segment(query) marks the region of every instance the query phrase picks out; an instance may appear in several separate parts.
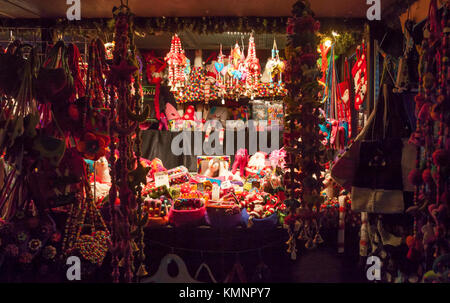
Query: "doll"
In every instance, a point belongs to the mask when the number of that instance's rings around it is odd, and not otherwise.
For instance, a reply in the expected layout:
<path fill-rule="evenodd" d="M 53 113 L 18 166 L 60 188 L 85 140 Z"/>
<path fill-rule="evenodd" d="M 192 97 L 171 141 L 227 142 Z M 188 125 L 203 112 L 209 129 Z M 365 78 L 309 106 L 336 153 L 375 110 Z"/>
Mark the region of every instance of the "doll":
<path fill-rule="evenodd" d="M 209 178 L 215 178 L 219 177 L 220 173 L 221 166 L 220 162 L 222 162 L 218 159 L 216 158 L 209 160 L 208 168 L 205 173 L 205 176 Z"/>
<path fill-rule="evenodd" d="M 249 160 L 248 151 L 245 149 L 239 149 L 236 154 L 232 169 L 233 176 L 234 175 L 236 175 L 238 169 L 239 169 L 239 173 L 241 178 L 244 178 L 246 176 L 246 172 L 245 167 L 246 169 Z"/>
<path fill-rule="evenodd" d="M 263 170 L 266 166 L 266 153 L 260 152 L 258 152 L 251 156 L 247 166 L 246 171 L 247 174 L 256 175 Z"/>

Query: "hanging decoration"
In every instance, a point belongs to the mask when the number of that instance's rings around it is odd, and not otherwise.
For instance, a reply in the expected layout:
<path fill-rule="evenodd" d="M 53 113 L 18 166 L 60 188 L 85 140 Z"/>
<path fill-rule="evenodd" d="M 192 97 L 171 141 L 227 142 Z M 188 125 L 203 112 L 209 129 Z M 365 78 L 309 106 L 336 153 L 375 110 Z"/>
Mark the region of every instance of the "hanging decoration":
<path fill-rule="evenodd" d="M 321 103 L 318 99 L 319 87 L 317 80 L 320 76 L 316 63 L 318 58 L 317 48 L 319 43 L 317 32 L 320 26 L 319 22 L 314 19 L 309 3 L 302 1 L 297 1 L 293 7 L 293 16 L 289 19 L 287 27 L 288 43 L 286 50 L 286 55 L 288 62 L 286 72 L 286 84 L 288 91 L 288 95 L 285 99 L 286 111 L 285 122 L 284 143 L 287 154 L 286 164 L 287 170 L 284 180 L 288 198 L 285 202 L 290 211 L 284 222 L 289 232 L 288 250 L 292 259 L 296 259 L 296 238 L 306 241 L 305 247 L 312 248 L 321 242 L 319 232 L 320 227 L 318 219 L 319 210 L 324 198 L 320 195 L 323 180 L 322 175 L 322 167 L 320 163 L 324 148 L 321 142 L 322 138 L 319 134 L 320 114 Z"/>
<path fill-rule="evenodd" d="M 257 84 L 258 84 L 261 72 L 261 68 L 259 60 L 256 56 L 256 48 L 254 38 L 252 34 L 249 39 L 248 54 L 245 60 L 245 65 L 243 73 L 246 73 L 246 77 L 242 76 L 244 77 L 246 82 L 247 96 L 253 99 L 254 97 L 254 93 L 257 89 Z"/>
<path fill-rule="evenodd" d="M 326 109 L 322 112 L 326 121 L 324 124 L 320 124 L 320 134 L 324 136 L 323 144 L 336 150 L 342 150 L 346 147 L 350 134 L 350 125 L 349 121 L 351 121 L 349 86 L 347 80 L 339 84 L 338 74 L 336 70 L 334 43 L 328 52 L 327 47 L 323 44 L 319 47 L 324 53 L 329 53 L 330 59 L 326 60 L 328 63 L 328 67 L 326 73 L 326 79 L 324 83 L 319 82 L 324 86 L 323 97 L 323 103 Z M 322 60 L 324 59 L 324 55 L 322 55 Z M 348 75 L 344 78 L 348 79 Z"/>
<path fill-rule="evenodd" d="M 202 67 L 194 67 L 190 73 L 188 82 L 177 90 L 172 89 L 175 98 L 178 103 L 204 102 L 207 103 L 212 100 L 220 100 L 224 103 L 225 99 L 237 101 L 242 98 L 246 98 L 253 99 L 259 97 L 272 98 L 286 96 L 287 92 L 286 88 L 282 80 L 282 74 L 285 69 L 285 63 L 279 57 L 278 50 L 274 49 L 269 70 L 266 66 L 266 73 L 270 71 L 270 79 L 264 84 L 261 78 L 261 67 L 256 52 L 254 37 L 251 35 L 249 41 L 248 54 L 246 58 L 244 48 L 237 43 L 230 49 L 230 53 L 227 58 L 223 53 L 222 44 L 216 61 L 214 61 L 206 69 Z M 165 58 L 173 58 L 172 51 Z M 273 83 L 273 77 L 278 79 L 276 84 Z M 169 68 L 169 78 L 171 72 Z"/>
<path fill-rule="evenodd" d="M 181 45 L 181 40 L 176 33 L 172 38 L 170 52 L 165 56 L 165 60 L 169 67 L 169 81 L 168 85 L 171 87 L 171 91 L 177 91 L 184 87 L 186 82 L 187 77 L 189 76 L 190 68 L 188 64 L 188 60 Z"/>
<path fill-rule="evenodd" d="M 418 70 L 419 78 L 419 91 L 414 100 L 416 104 L 415 111 L 417 119 L 416 131 L 411 135 L 410 142 L 417 147 L 416 168 L 411 171 L 408 178 L 415 187 L 414 200 L 414 205 L 405 212 L 414 215 L 413 233 L 405 239 L 408 246 L 407 259 L 415 265 L 419 275 L 421 264 L 431 264 L 435 258 L 439 258 L 448 253 L 448 217 L 450 180 L 449 175 L 449 169 L 450 139 L 449 135 L 450 117 L 450 95 L 448 58 L 450 54 L 449 35 L 449 3 L 444 4 L 442 15 L 439 14 L 436 0 L 431 0 L 429 13 L 424 30 L 424 39 L 419 49 L 420 61 Z M 430 271 L 424 275 L 424 279 L 428 279 L 428 275 L 434 271 Z M 432 269 L 426 266 L 425 271 Z"/>
<path fill-rule="evenodd" d="M 285 70 L 285 62 L 280 59 L 279 52 L 277 48 L 276 40 L 275 39 L 271 53 L 271 57 L 266 64 L 265 72 L 261 81 L 265 83 L 269 83 L 272 88 L 276 85 L 281 86 L 283 82 L 283 73 Z M 278 77 L 278 82 L 277 80 Z"/>
<path fill-rule="evenodd" d="M 108 79 L 111 115 L 109 120 L 111 137 L 118 138 L 111 141 L 110 148 L 111 180 L 112 184 L 109 195 L 110 214 L 111 226 L 113 282 L 120 282 L 120 274 L 119 267 L 123 268 L 123 278 L 125 282 L 132 282 L 135 275 L 139 278 L 147 274 L 143 262 L 145 258 L 143 238 L 143 227 L 146 223 L 147 215 L 143 212 L 142 183 L 146 183 L 146 176 L 149 169 L 144 168 L 140 160 L 140 148 L 141 140 L 139 124 L 145 122 L 149 114 L 149 107 L 143 105 L 143 95 L 141 73 L 137 73 L 139 64 L 134 38 L 134 31 L 133 16 L 126 5 L 115 11 L 115 42 L 114 57 Z M 115 205 L 118 197 L 120 212 L 116 210 Z M 136 154 L 134 154 L 133 144 L 137 145 Z M 179 74 L 179 64 L 174 73 Z M 134 143 L 132 137 L 133 131 L 136 135 Z M 138 252 L 137 261 L 133 255 Z M 136 270 L 136 261 L 139 266 Z"/>
<path fill-rule="evenodd" d="M 364 102 L 366 97 L 368 76 L 367 71 L 367 62 L 365 45 L 364 43 L 356 49 L 357 60 L 355 64 L 352 69 L 352 76 L 354 80 L 355 96 L 355 109 L 360 111 L 361 106 Z"/>

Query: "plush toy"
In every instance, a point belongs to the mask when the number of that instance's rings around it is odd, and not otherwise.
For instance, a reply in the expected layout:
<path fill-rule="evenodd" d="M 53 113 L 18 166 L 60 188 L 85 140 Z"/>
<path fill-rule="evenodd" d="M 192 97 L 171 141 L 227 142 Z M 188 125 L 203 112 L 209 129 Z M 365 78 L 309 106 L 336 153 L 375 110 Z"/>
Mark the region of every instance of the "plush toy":
<path fill-rule="evenodd" d="M 150 166 L 150 170 L 147 176 L 147 181 L 150 182 L 154 180 L 154 174 L 158 172 L 160 172 L 167 171 L 162 162 L 159 158 L 156 158 L 152 160 L 149 165 Z"/>
<path fill-rule="evenodd" d="M 284 169 L 286 165 L 286 159 L 285 161 L 286 156 L 286 152 L 283 147 L 279 150 L 275 150 L 270 153 L 269 158 L 270 163 L 273 169 L 275 169 L 279 167 L 282 169 Z"/>
<path fill-rule="evenodd" d="M 233 174 L 233 172 L 229 170 L 229 163 L 226 161 L 220 161 L 220 166 L 219 177 L 226 179 L 224 180 L 237 181 L 241 181 L 241 179 L 239 175 Z"/>
<path fill-rule="evenodd" d="M 337 195 L 338 191 L 337 185 L 335 181 L 332 178 L 330 173 L 328 171 L 325 175 L 324 181 L 323 182 L 324 188 L 322 192 L 322 195 L 326 196 L 328 200 L 329 201 L 333 200 Z"/>
<path fill-rule="evenodd" d="M 95 193 L 95 201 L 98 205 L 109 193 L 111 185 L 111 179 L 109 171 L 109 165 L 107 160 L 105 157 L 101 157 L 98 161 L 95 162 L 95 178 L 91 184 L 92 192 Z"/>
<path fill-rule="evenodd" d="M 266 167 L 266 156 L 267 154 L 263 152 L 258 152 L 251 156 L 247 166 L 246 169 L 247 174 L 256 175 Z"/>
<path fill-rule="evenodd" d="M 234 175 L 235 175 L 237 171 L 238 167 L 239 169 L 239 174 L 243 179 L 246 175 L 246 169 L 249 159 L 249 157 L 247 149 L 239 149 L 236 154 L 232 169 L 233 176 Z"/>
<path fill-rule="evenodd" d="M 184 114 L 183 119 L 184 120 L 193 121 L 195 117 L 195 107 L 193 105 L 189 105 Z"/>

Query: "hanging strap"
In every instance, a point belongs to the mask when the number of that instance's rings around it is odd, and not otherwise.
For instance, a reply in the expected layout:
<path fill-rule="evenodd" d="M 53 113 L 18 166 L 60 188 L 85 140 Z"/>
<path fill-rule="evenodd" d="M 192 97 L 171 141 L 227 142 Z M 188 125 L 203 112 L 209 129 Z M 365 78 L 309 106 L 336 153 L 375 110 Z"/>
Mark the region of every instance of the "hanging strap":
<path fill-rule="evenodd" d="M 211 269 L 210 268 L 206 263 L 202 263 L 199 267 L 194 277 L 195 280 L 198 280 L 199 275 L 202 269 L 205 269 L 207 272 L 209 276 L 209 277 L 213 283 L 217 283 L 217 281 L 212 273 Z"/>
<path fill-rule="evenodd" d="M 245 283 L 247 282 L 244 271 L 242 266 L 237 259 L 236 262 L 233 266 L 231 271 L 226 277 L 224 281 L 224 283 L 232 283 L 233 279 L 237 273 L 237 275 L 241 283 Z"/>

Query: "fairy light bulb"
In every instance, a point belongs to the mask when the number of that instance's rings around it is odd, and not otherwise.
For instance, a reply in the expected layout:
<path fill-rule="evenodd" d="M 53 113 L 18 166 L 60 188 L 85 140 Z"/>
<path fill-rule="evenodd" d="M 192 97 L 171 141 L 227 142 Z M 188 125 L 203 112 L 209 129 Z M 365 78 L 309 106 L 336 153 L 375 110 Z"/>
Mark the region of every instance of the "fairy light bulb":
<path fill-rule="evenodd" d="M 324 44 L 327 48 L 331 47 L 332 43 L 331 39 L 327 38 L 324 43 Z"/>
<path fill-rule="evenodd" d="M 223 97 L 221 101 L 222 105 L 226 104 L 225 103 L 225 101 Z"/>

